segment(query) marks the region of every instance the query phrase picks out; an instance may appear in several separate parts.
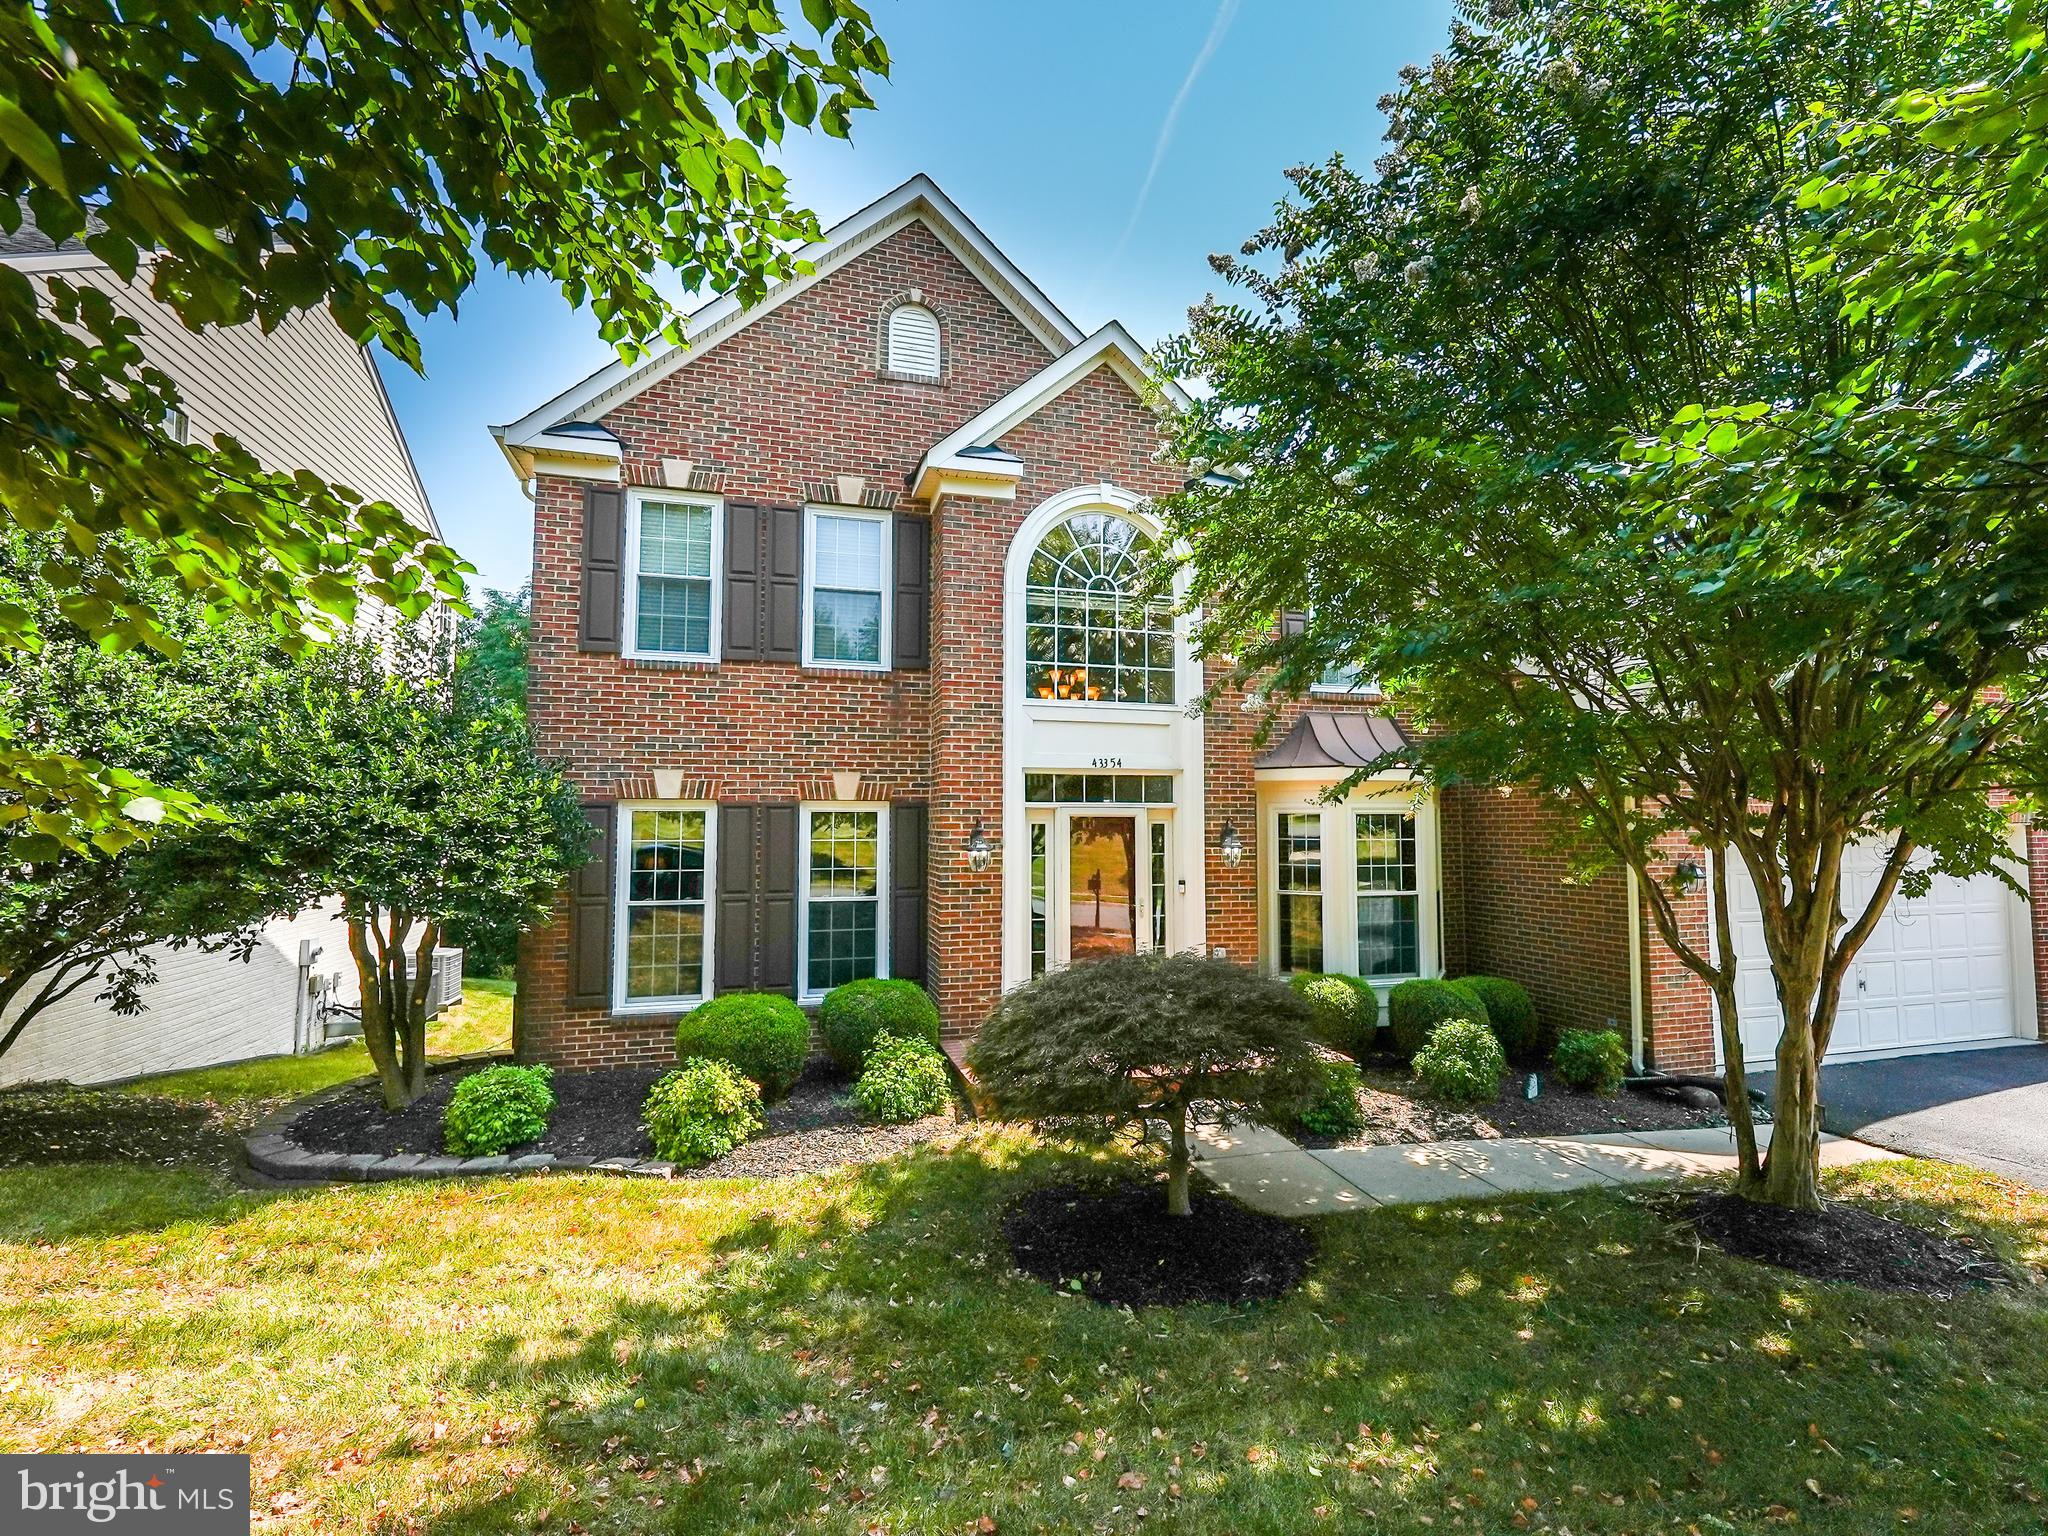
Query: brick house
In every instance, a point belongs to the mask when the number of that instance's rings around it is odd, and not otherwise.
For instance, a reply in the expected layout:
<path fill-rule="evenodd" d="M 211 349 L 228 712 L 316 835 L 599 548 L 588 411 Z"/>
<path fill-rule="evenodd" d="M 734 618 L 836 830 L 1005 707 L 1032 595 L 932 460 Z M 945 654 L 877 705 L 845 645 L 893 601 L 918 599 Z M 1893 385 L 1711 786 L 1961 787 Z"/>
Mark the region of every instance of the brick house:
<path fill-rule="evenodd" d="M 922 175 L 832 228 L 803 255 L 812 268 L 747 309 L 721 298 L 690 318 L 688 347 L 607 368 L 494 433 L 535 504 L 531 718 L 541 751 L 569 763 L 595 826 L 593 859 L 520 953 L 521 1052 L 567 1066 L 668 1060 L 677 1014 L 719 991 L 769 988 L 812 1002 L 836 982 L 870 974 L 914 978 L 932 991 L 949 1034 L 970 1034 L 1002 991 L 1049 967 L 1129 948 L 1201 948 L 1266 967 L 1400 977 L 1483 971 L 1522 979 L 1552 1023 L 1622 1029 L 1643 1059 L 1672 1069 L 1712 1066 L 1711 1001 L 1656 940 L 1625 877 L 1569 885 L 1528 796 L 1430 791 L 1387 771 L 1333 803 L 1324 793 L 1400 736 L 1368 681 L 1331 676 L 1260 744 L 1241 698 L 1190 714 L 1205 684 L 1181 619 L 1132 593 L 1126 579 L 1155 530 L 1146 503 L 1183 483 L 1186 470 L 1155 462 L 1157 410 L 1180 398 L 1119 324 L 1085 335 Z M 1857 1003 L 1848 1034 L 1868 1052 L 2037 1033 L 2037 929 L 1996 882 L 1953 882 L 1873 945 L 1868 965 L 1892 1010 Z"/>

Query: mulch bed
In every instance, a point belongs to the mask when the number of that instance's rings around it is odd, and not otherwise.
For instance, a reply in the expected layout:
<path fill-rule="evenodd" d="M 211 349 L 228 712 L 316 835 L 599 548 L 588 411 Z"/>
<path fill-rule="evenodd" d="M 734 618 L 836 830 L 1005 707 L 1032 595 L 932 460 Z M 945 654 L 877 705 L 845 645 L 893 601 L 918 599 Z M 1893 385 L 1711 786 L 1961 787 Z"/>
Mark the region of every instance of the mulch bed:
<path fill-rule="evenodd" d="M 682 1172 L 693 1177 L 754 1177 L 799 1174 L 880 1158 L 943 1134 L 957 1123 L 952 1111 L 895 1127 L 862 1122 L 850 1098 L 851 1084 L 823 1057 L 814 1059 L 787 1098 L 767 1110 L 765 1131 L 722 1159 Z M 563 1157 L 654 1159 L 656 1153 L 640 1119 L 642 1103 L 664 1068 L 609 1068 L 557 1072 L 552 1080 L 557 1102 L 543 1137 L 511 1150 L 512 1155 L 548 1153 Z M 398 1114 L 387 1113 L 374 1086 L 358 1089 L 310 1108 L 295 1120 L 288 1134 L 307 1151 L 385 1154 L 443 1152 L 441 1115 L 462 1074 L 453 1072 L 435 1075 L 420 1098 Z"/>
<path fill-rule="evenodd" d="M 129 1162 L 161 1167 L 196 1165 L 229 1168 L 239 1159 L 240 1143 L 233 1120 L 210 1105 L 130 1093 L 67 1087 L 14 1089 L 0 1092 L 0 1166 L 99 1161 Z"/>
<path fill-rule="evenodd" d="M 1554 1078 L 1545 1074 L 1538 1099 L 1524 1097 L 1525 1073 L 1516 1069 L 1505 1075 L 1496 1101 L 1474 1105 L 1451 1105 L 1431 1099 L 1405 1066 L 1389 1059 L 1364 1065 L 1363 1130 L 1340 1139 L 1295 1136 L 1302 1145 L 1317 1148 L 1537 1136 L 1561 1136 L 1610 1131 L 1661 1130 L 1726 1125 L 1723 1107 L 1698 1108 L 1628 1089 L 1606 1098 L 1567 1089 Z"/>
<path fill-rule="evenodd" d="M 1253 1211 L 1197 1185 L 1191 1196 L 1192 1214 L 1181 1219 L 1167 1215 L 1164 1182 L 1125 1179 L 1052 1184 L 1029 1190 L 1007 1206 L 1000 1224 L 1018 1269 L 1062 1290 L 1073 1290 L 1105 1305 L 1132 1306 L 1251 1302 L 1279 1297 L 1298 1286 L 1314 1253 L 1314 1238 L 1299 1224 Z"/>
<path fill-rule="evenodd" d="M 1695 1197 L 1686 1213 L 1699 1236 L 1726 1252 L 1825 1281 L 1846 1282 L 1874 1290 L 1917 1293 L 1940 1298 L 2017 1283 L 2007 1267 L 1971 1238 L 1945 1236 L 1853 1204 L 1831 1203 L 1818 1213 L 1762 1205 L 1727 1192 Z"/>

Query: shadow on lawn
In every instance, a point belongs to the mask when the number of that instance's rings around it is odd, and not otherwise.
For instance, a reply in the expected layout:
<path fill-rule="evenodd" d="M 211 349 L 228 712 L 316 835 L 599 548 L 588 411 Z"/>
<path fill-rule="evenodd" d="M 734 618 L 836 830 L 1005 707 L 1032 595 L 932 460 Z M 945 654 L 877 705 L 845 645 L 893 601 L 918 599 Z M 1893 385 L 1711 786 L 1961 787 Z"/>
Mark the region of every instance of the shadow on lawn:
<path fill-rule="evenodd" d="M 1057 1293 L 1012 1271 L 997 1230 L 1000 1207 L 1023 1184 L 1073 1175 L 1082 1156 L 980 1137 L 954 1152 L 923 1152 L 777 1197 L 687 1261 L 701 1265 L 679 1298 L 622 1297 L 581 1337 L 539 1342 L 512 1332 L 487 1342 L 461 1381 L 466 1390 L 530 1401 L 538 1410 L 519 1474 L 433 1519 L 436 1532 L 559 1529 L 971 1531 L 984 1516 L 1001 1529 L 1316 1530 L 1324 1527 L 1494 1529 L 1566 1525 L 1585 1536 L 1715 1519 L 1758 1530 L 1795 1508 L 1803 1530 L 1862 1534 L 1872 1509 L 1974 1510 L 1968 1530 L 2033 1529 L 2027 1468 L 2048 1446 L 2032 1403 L 2048 1403 L 2047 1332 L 2038 1308 L 1997 1337 L 1950 1307 L 1937 1334 L 1925 1303 L 1822 1287 L 1695 1250 L 1648 1206 L 1611 1194 L 1378 1212 L 1317 1222 L 1321 1256 L 1298 1294 L 1259 1308 L 1116 1311 Z M 1908 1449 L 1897 1440 L 1900 1399 L 1942 1423 L 2006 1423 L 2011 1436 Z"/>

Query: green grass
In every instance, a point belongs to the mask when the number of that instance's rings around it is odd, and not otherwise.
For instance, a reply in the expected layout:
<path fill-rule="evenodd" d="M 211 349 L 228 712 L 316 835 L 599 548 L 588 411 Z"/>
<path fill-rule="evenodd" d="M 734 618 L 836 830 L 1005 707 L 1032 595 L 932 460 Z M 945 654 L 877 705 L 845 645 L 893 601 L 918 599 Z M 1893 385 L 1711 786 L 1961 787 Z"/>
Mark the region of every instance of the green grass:
<path fill-rule="evenodd" d="M 2048 1315 L 2039 1288 L 1941 1303 L 1826 1286 L 1700 1250 L 1651 1203 L 1616 1192 L 1380 1211 L 1319 1222 L 1320 1257 L 1297 1295 L 1255 1310 L 1109 1311 L 1011 1271 L 995 1223 L 1005 1197 L 1074 1161 L 1015 1133 L 978 1130 L 956 1145 L 805 1182 L 643 1183 L 579 1176 L 249 1194 L 197 1172 L 85 1166 L 0 1171 L 0 1449 L 227 1448 L 254 1455 L 258 1507 L 285 1531 L 969 1532 L 986 1516 L 1000 1532 L 1576 1532 L 2041 1532 L 2048 1470 Z M 1985 1232 L 2015 1262 L 2048 1265 L 2048 1197 L 1932 1163 L 1895 1163 L 1830 1175 L 1830 1190 Z"/>
<path fill-rule="evenodd" d="M 281 1056 L 157 1076 L 122 1085 L 123 1091 L 188 1101 L 208 1101 L 225 1106 L 292 1099 L 373 1071 L 366 1049 L 358 1042 L 307 1056 Z M 428 1026 L 428 1054 L 441 1056 L 510 1048 L 513 983 L 509 980 L 465 978 L 463 1000 Z"/>

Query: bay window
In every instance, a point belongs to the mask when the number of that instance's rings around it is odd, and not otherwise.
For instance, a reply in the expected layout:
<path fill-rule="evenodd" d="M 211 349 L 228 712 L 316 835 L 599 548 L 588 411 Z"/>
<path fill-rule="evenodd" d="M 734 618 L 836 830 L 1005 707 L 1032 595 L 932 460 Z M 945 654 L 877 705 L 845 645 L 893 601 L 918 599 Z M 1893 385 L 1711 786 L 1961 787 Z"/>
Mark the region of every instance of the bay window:
<path fill-rule="evenodd" d="M 1278 968 L 1283 973 L 1323 971 L 1323 893 L 1320 813 L 1280 813 L 1277 826 L 1276 867 L 1278 918 L 1276 934 Z"/>
<path fill-rule="evenodd" d="M 1402 978 L 1420 975 L 1420 893 L 1416 847 L 1416 827 L 1413 815 L 1374 812 L 1355 815 L 1357 915 L 1357 974 L 1369 978 Z"/>

